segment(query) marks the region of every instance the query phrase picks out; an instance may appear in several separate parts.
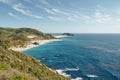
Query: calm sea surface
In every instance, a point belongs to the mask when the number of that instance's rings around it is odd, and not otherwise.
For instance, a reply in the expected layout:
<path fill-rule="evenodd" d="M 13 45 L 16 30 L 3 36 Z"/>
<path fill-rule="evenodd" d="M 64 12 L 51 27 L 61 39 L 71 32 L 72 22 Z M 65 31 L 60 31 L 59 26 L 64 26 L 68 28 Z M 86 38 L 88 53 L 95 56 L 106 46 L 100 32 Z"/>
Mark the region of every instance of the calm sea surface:
<path fill-rule="evenodd" d="M 39 60 L 43 63 L 47 65 L 47 66 L 55 69 L 59 72 L 66 76 L 69 76 L 71 79 L 76 80 L 120 80 L 120 34 L 76 34 L 75 36 L 71 36 L 67 37 L 64 38 L 59 41 L 52 42 L 47 44 L 36 47 L 22 52 L 24 52 L 24 53 L 34 57 Z"/>

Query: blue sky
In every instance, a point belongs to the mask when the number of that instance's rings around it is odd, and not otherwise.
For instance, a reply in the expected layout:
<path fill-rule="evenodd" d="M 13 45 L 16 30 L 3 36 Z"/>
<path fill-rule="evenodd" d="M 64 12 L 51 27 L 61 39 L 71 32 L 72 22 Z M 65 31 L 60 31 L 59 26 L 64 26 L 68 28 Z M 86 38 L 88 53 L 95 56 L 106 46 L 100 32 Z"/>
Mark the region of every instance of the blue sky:
<path fill-rule="evenodd" d="M 120 33 L 120 0 L 0 0 L 0 26 L 3 27 L 29 27 L 37 29 L 47 33 L 48 32 L 58 33 L 61 32 L 83 33 Z"/>

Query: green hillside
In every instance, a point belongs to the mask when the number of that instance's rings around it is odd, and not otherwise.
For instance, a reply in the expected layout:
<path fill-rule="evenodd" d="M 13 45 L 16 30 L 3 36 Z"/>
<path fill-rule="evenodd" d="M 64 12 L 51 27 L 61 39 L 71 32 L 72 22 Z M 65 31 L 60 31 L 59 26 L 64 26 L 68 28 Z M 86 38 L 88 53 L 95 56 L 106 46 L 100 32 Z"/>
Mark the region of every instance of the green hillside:
<path fill-rule="evenodd" d="M 52 35 L 46 34 L 45 34 L 37 30 L 29 28 L 0 28 L 0 46 L 5 47 L 3 48 L 13 47 L 11 46 L 18 47 L 23 47 L 28 44 L 28 41 L 35 40 L 51 39 L 55 39 L 54 38 Z M 34 38 L 28 38 L 28 36 L 34 36 Z"/>
<path fill-rule="evenodd" d="M 68 80 L 70 79 L 66 78 L 59 74 L 54 70 L 49 68 L 37 60 L 30 56 L 28 56 L 22 53 L 14 51 L 9 49 L 9 47 L 13 46 L 17 46 L 22 44 L 24 46 L 28 41 L 33 40 L 26 37 L 29 35 L 32 35 L 37 36 L 33 39 L 54 39 L 54 37 L 50 35 L 45 34 L 34 29 L 26 28 L 15 29 L 7 28 L 0 28 L 0 80 Z"/>

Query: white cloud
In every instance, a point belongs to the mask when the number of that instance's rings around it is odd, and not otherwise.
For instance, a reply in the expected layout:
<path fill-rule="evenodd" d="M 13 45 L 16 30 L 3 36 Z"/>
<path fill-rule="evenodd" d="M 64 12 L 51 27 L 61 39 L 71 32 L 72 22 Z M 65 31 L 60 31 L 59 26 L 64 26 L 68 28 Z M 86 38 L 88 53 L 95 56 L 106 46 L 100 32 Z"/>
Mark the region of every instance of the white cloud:
<path fill-rule="evenodd" d="M 12 8 L 17 11 L 20 12 L 25 15 L 35 18 L 39 19 L 43 17 L 39 16 L 33 14 L 32 15 L 30 11 L 22 7 L 24 6 L 20 3 L 19 4 L 13 5 Z"/>
<path fill-rule="evenodd" d="M 10 12 L 7 14 L 13 17 L 17 17 L 18 16 Z"/>
<path fill-rule="evenodd" d="M 98 11 L 96 12 L 94 18 L 95 16 L 95 21 L 98 23 L 106 23 L 110 21 L 111 19 L 111 18 L 109 14 L 103 14 L 102 12 Z"/>
<path fill-rule="evenodd" d="M 78 21 L 79 20 L 79 16 L 75 15 L 70 15 L 69 17 L 68 15 L 68 20 L 71 21 Z"/>
<path fill-rule="evenodd" d="M 22 3 L 18 3 L 18 1 L 17 0 L 0 0 L 0 2 L 7 4 L 7 5 L 10 5 L 15 10 L 25 15 L 35 18 L 39 19 L 43 17 L 36 15 L 32 14 L 29 10 L 26 9 L 26 8 L 24 8 L 24 6 L 22 5 Z M 10 16 L 14 16 L 11 13 L 9 13 Z M 18 4 L 16 4 L 17 2 Z M 15 16 L 15 15 L 14 15 Z"/>
<path fill-rule="evenodd" d="M 70 14 L 66 12 L 58 9 L 53 8 L 49 8 L 43 7 L 42 9 L 46 12 L 50 14 L 57 15 L 67 15 Z M 40 6 L 39 8 L 41 8 Z"/>
<path fill-rule="evenodd" d="M 43 9 L 48 13 L 53 14 L 56 16 L 58 17 L 51 16 L 47 17 L 50 19 L 58 21 L 59 20 L 58 16 L 59 18 L 60 16 L 60 20 L 66 20 L 78 22 L 87 23 L 100 23 L 101 24 L 106 23 L 110 21 L 111 21 L 112 17 L 108 14 L 104 13 L 105 12 L 99 9 L 96 10 L 93 14 L 94 15 L 86 15 L 73 11 L 73 12 L 65 10 L 63 10 L 65 11 L 54 8 L 47 8 Z"/>
<path fill-rule="evenodd" d="M 117 18 L 116 21 L 120 22 L 120 18 Z"/>
<path fill-rule="evenodd" d="M 49 5 L 50 4 L 46 1 L 48 0 L 38 0 L 39 2 L 45 5 Z"/>
<path fill-rule="evenodd" d="M 43 8 L 47 13 L 56 15 L 56 13 L 51 9 L 47 8 Z"/>
<path fill-rule="evenodd" d="M 63 9 L 59 9 L 56 7 L 53 6 L 55 5 L 51 5 L 47 0 L 32 0 L 34 1 L 30 0 L 25 0 L 23 1 L 38 2 L 39 5 L 36 6 L 39 7 L 39 8 L 44 10 L 45 12 L 49 14 L 48 18 L 52 20 L 58 21 L 62 20 L 61 21 L 67 20 L 70 21 L 74 21 L 86 23 L 106 23 L 110 21 L 112 19 L 110 15 L 108 14 L 102 13 L 104 12 L 100 5 L 97 5 L 97 8 L 95 12 L 94 12 L 93 11 L 93 9 L 91 10 L 83 8 L 81 8 L 82 10 L 80 11 L 89 11 L 94 13 L 91 13 L 92 14 L 86 15 L 82 14 L 82 12 L 80 13 L 79 11 L 69 10 Z M 21 4 L 22 3 L 17 4 L 15 3 L 11 5 L 13 9 L 25 15 L 35 18 L 39 19 L 43 17 L 36 15 L 35 15 Z M 7 3 L 5 4 L 12 3 L 13 1 L 17 1 L 17 3 L 20 1 L 14 0 L 0 0 L 0 2 Z M 12 13 L 9 13 L 10 16 L 14 16 L 14 17 L 16 16 Z M 119 21 L 120 21 L 120 20 L 116 20 Z"/>
<path fill-rule="evenodd" d="M 77 21 L 79 18 L 80 17 L 75 14 L 65 11 L 53 8 L 49 9 L 51 8 L 44 8 L 45 11 L 50 14 L 55 15 L 53 16 L 48 16 L 49 19 L 56 21 L 61 21 L 59 20 L 63 21 L 66 20 L 73 21 Z"/>
<path fill-rule="evenodd" d="M 59 6 L 62 6 L 62 4 L 61 0 L 53 0 L 57 2 L 55 3 Z"/>
<path fill-rule="evenodd" d="M 16 0 L 0 0 L 0 2 L 4 3 L 8 5 L 12 5 L 14 1 L 15 4 Z"/>
<path fill-rule="evenodd" d="M 56 21 L 60 21 L 62 19 L 57 17 L 52 16 L 48 16 L 49 19 Z"/>
<path fill-rule="evenodd" d="M 9 1 L 11 0 L 0 0 L 0 2 L 7 3 L 11 2 Z"/>
<path fill-rule="evenodd" d="M 56 10 L 55 8 L 51 10 L 54 11 L 56 13 L 61 14 L 68 15 L 68 13 L 64 11 L 57 9 Z"/>
<path fill-rule="evenodd" d="M 86 23 L 93 23 L 92 17 L 87 15 L 84 15 L 82 18 L 82 20 Z"/>

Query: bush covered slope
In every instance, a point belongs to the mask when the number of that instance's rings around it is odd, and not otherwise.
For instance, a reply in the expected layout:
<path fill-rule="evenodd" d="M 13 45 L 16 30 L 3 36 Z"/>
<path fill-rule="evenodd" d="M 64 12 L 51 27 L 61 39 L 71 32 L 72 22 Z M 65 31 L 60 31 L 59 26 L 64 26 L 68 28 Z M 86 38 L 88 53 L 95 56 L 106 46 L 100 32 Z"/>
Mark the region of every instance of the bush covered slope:
<path fill-rule="evenodd" d="M 49 68 L 37 60 L 32 57 L 26 55 L 19 52 L 14 51 L 9 49 L 9 47 L 14 46 L 15 46 L 15 47 L 19 45 L 23 46 L 32 39 L 26 37 L 29 35 L 33 35 L 37 37 L 33 38 L 37 40 L 40 39 L 53 39 L 55 38 L 50 35 L 48 35 L 33 29 L 27 28 L 14 29 L 8 28 L 0 28 L 0 80 L 68 80 L 68 78 L 66 78 L 59 74 L 54 70 Z"/>
<path fill-rule="evenodd" d="M 5 47 L 3 48 L 7 48 L 11 46 L 18 47 L 23 47 L 28 44 L 28 41 L 35 40 L 50 39 L 54 39 L 54 37 L 48 34 L 45 34 L 37 30 L 29 28 L 0 28 L 0 46 Z M 28 38 L 28 36 L 34 36 L 34 38 Z"/>
<path fill-rule="evenodd" d="M 4 49 L 1 47 L 0 48 L 0 80 L 68 80 L 68 79 L 60 75 L 54 70 L 51 69 L 47 67 L 38 61 L 36 60 L 32 57 L 27 56 L 24 54 L 10 50 Z"/>

